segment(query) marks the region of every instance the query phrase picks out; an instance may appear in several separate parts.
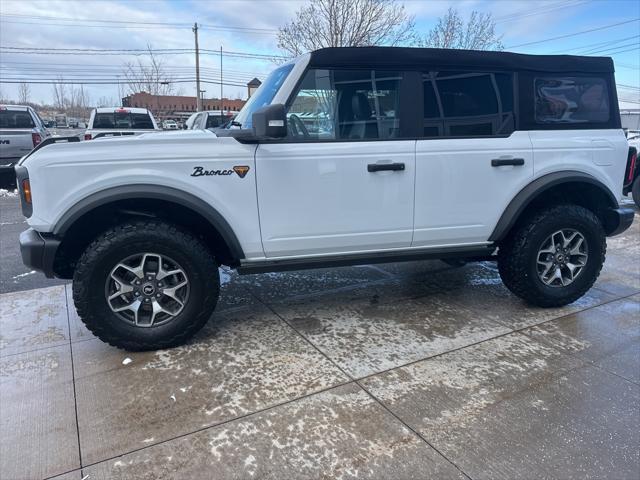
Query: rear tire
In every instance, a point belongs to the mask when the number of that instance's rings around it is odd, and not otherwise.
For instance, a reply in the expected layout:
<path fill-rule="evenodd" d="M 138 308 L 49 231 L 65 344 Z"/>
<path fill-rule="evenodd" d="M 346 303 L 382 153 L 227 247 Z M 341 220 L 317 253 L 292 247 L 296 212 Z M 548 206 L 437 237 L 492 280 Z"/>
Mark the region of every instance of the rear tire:
<path fill-rule="evenodd" d="M 632 197 L 637 207 L 640 208 L 640 176 L 638 176 L 634 181 L 633 185 L 632 186 Z"/>
<path fill-rule="evenodd" d="M 204 244 L 190 233 L 170 224 L 159 221 L 136 221 L 111 228 L 96 238 L 87 248 L 76 264 L 73 281 L 73 298 L 79 316 L 90 331 L 104 342 L 116 347 L 134 351 L 168 348 L 181 344 L 191 337 L 205 325 L 215 308 L 219 294 L 219 278 L 217 264 L 212 254 Z"/>
<path fill-rule="evenodd" d="M 531 304 L 543 307 L 559 307 L 573 302 L 582 296 L 591 288 L 598 277 L 605 259 L 606 249 L 605 233 L 600 221 L 591 211 L 577 205 L 558 205 L 535 213 L 517 227 L 499 247 L 498 258 L 499 273 L 506 287 L 513 293 Z M 566 239 L 573 239 L 567 245 Z"/>

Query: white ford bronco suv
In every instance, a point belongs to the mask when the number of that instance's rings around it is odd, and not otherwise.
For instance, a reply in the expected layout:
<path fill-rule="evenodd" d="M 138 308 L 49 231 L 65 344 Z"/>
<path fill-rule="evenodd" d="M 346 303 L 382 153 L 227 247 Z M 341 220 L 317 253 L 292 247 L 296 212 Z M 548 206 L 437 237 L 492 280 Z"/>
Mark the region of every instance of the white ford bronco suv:
<path fill-rule="evenodd" d="M 218 265 L 226 265 L 246 273 L 432 258 L 439 259 L 496 260 L 505 285 L 523 300 L 546 308 L 574 302 L 594 284 L 605 259 L 606 237 L 621 233 L 633 223 L 633 210 L 619 207 L 631 152 L 621 126 L 611 58 L 520 55 L 515 53 L 381 47 L 323 49 L 309 53 L 277 68 L 249 100 L 229 130 L 190 130 L 80 142 L 75 138 L 46 140 L 16 167 L 23 211 L 31 228 L 19 238 L 24 263 L 51 276 L 73 280 L 73 297 L 79 315 L 93 333 L 110 344 L 130 350 L 165 348 L 182 343 L 205 324 L 214 310 L 219 292 Z"/>

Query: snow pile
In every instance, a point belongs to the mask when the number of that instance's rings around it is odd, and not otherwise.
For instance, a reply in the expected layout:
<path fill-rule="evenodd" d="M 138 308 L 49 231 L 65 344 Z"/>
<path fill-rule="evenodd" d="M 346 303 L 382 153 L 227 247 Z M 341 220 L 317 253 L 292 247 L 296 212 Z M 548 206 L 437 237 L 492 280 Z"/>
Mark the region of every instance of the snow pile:
<path fill-rule="evenodd" d="M 19 190 L 15 189 L 12 191 L 5 189 L 0 189 L 0 197 L 17 197 L 18 195 L 18 191 Z"/>

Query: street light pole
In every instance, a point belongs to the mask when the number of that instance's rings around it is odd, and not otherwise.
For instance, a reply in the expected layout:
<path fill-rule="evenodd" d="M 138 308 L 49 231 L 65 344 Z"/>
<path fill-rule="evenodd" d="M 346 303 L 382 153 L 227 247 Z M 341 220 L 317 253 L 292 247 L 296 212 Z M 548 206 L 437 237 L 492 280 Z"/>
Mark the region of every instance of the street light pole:
<path fill-rule="evenodd" d="M 199 58 L 198 35 L 198 26 L 197 21 L 192 29 L 195 36 L 195 53 L 196 59 L 195 57 L 196 67 L 196 91 L 197 95 L 196 96 L 197 104 L 196 109 L 198 112 L 202 110 L 202 105 L 200 97 L 200 79 Z"/>

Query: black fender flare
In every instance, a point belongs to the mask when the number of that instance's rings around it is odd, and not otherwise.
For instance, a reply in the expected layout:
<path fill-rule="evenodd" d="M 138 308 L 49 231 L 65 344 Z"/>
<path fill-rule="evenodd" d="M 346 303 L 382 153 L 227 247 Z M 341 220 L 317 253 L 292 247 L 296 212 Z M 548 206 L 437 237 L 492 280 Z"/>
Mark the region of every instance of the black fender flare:
<path fill-rule="evenodd" d="M 233 257 L 238 260 L 245 258 L 242 248 L 235 234 L 229 224 L 217 210 L 201 199 L 191 194 L 172 187 L 144 184 L 135 184 L 108 188 L 92 194 L 79 201 L 66 211 L 56 224 L 53 230 L 53 235 L 62 236 L 82 216 L 96 208 L 119 200 L 138 199 L 156 199 L 171 202 L 190 209 L 204 217 L 218 232 L 226 243 Z"/>
<path fill-rule="evenodd" d="M 511 201 L 504 211 L 496 225 L 488 240 L 495 242 L 502 240 L 508 233 L 527 206 L 543 192 L 555 186 L 565 183 L 584 183 L 594 185 L 605 194 L 609 201 L 607 206 L 610 210 L 618 208 L 618 201 L 610 190 L 601 182 L 590 174 L 578 171 L 561 171 L 544 175 L 536 179 L 523 188 Z"/>

